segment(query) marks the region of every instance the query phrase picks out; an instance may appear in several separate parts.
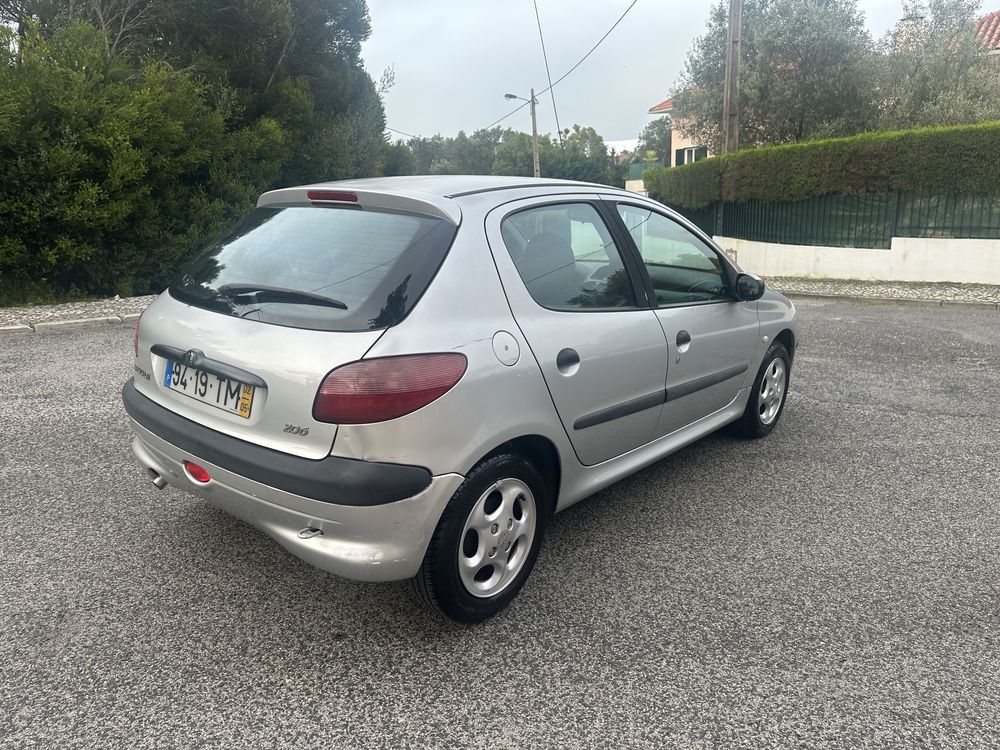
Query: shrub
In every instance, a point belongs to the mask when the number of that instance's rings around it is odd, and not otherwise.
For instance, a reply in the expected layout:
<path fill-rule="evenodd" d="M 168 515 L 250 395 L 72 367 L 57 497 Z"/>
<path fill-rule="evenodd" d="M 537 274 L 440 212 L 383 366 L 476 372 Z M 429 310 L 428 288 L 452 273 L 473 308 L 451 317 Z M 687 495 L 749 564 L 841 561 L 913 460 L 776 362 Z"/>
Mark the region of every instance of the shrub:
<path fill-rule="evenodd" d="M 719 200 L 739 202 L 755 199 L 772 202 L 784 202 L 830 194 L 882 193 L 897 189 L 923 189 L 941 193 L 997 193 L 1000 189 L 996 160 L 1000 150 L 1000 121 L 967 126 L 935 127 L 898 131 L 867 133 L 845 138 L 827 139 L 781 146 L 745 150 L 679 167 L 647 171 L 645 175 L 646 188 L 666 203 L 686 208 L 701 208 Z"/>

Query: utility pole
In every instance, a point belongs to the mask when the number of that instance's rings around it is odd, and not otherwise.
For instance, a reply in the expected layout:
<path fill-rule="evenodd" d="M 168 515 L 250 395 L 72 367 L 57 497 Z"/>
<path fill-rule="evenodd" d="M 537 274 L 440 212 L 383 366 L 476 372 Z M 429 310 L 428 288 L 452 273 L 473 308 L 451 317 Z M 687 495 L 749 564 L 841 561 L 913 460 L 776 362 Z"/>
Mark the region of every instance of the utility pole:
<path fill-rule="evenodd" d="M 535 178 L 540 177 L 539 144 L 538 139 L 536 115 L 536 101 L 533 87 L 530 91 L 530 99 L 526 99 L 517 95 L 510 93 L 504 95 L 506 100 L 513 100 L 515 99 L 528 102 L 530 106 L 532 129 L 533 172 Z M 518 109 L 523 108 L 522 104 Z"/>
<path fill-rule="evenodd" d="M 533 170 L 535 179 L 540 177 L 540 170 L 539 147 L 536 117 L 536 100 L 533 87 L 530 91 L 530 108 L 532 127 Z"/>
<path fill-rule="evenodd" d="M 722 154 L 737 151 L 739 138 L 739 70 L 743 0 L 730 0 L 727 39 L 726 67 L 725 72 L 723 112 L 723 133 Z"/>

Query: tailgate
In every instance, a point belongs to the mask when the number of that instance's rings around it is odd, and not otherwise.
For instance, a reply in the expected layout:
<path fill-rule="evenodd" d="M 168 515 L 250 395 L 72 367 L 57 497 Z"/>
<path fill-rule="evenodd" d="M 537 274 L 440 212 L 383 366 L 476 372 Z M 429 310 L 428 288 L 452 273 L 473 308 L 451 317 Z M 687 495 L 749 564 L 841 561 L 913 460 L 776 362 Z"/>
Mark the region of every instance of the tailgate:
<path fill-rule="evenodd" d="M 325 375 L 339 365 L 360 359 L 382 334 L 382 330 L 354 332 L 317 331 L 265 324 L 199 308 L 179 302 L 165 292 L 148 308 L 141 320 L 135 383 L 140 393 L 183 417 L 230 436 L 273 449 L 308 458 L 322 458 L 330 453 L 338 426 L 312 419 L 313 400 Z M 185 363 L 183 355 L 190 351 L 198 352 L 193 362 Z"/>

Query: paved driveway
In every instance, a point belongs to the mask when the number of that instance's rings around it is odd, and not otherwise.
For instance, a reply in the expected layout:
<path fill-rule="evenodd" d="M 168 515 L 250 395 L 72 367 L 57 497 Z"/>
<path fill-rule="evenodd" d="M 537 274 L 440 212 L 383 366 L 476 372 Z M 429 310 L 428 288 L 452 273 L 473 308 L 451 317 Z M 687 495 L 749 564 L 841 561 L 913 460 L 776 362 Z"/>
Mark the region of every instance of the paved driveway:
<path fill-rule="evenodd" d="M 362 585 L 335 579 L 296 560 L 260 533 L 175 490 L 154 491 L 131 457 L 118 390 L 131 371 L 131 330 L 123 325 L 5 337 L 0 350 L 0 748 L 375 747 L 996 747 L 1000 740 L 1000 314 L 989 310 L 802 302 L 803 337 L 784 420 L 768 440 L 750 443 L 714 435 L 556 517 L 532 578 L 513 606 L 496 620 L 475 628 L 451 625 L 413 608 L 405 584 Z"/>

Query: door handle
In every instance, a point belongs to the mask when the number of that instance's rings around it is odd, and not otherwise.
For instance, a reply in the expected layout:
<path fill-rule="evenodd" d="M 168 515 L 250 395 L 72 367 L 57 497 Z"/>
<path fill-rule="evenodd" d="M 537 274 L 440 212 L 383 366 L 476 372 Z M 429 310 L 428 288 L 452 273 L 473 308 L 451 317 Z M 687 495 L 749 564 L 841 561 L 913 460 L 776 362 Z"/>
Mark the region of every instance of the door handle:
<path fill-rule="evenodd" d="M 676 343 L 679 348 L 683 346 L 687 345 L 691 343 L 691 337 L 689 333 L 685 330 L 680 330 L 677 334 L 676 339 Z"/>
<path fill-rule="evenodd" d="M 570 348 L 565 348 L 558 353 L 556 360 L 557 369 L 563 374 L 568 375 L 576 371 L 580 362 L 580 358 L 578 352 Z"/>

